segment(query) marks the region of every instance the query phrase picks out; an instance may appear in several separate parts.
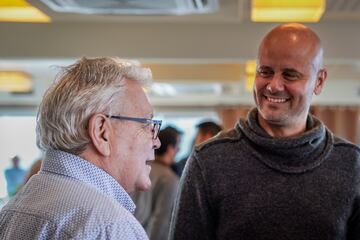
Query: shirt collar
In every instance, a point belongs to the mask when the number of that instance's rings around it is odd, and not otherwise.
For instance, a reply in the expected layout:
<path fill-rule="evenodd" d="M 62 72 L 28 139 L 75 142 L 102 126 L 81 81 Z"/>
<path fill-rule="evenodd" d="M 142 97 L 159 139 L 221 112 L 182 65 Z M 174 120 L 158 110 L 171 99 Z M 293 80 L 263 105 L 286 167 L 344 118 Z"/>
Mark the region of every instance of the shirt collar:
<path fill-rule="evenodd" d="M 84 159 L 72 154 L 63 151 L 50 149 L 46 152 L 44 160 L 42 164 L 41 171 L 54 173 L 74 178 L 81 181 L 91 185 L 97 189 L 104 194 L 113 198 L 116 200 L 129 211 L 134 214 L 135 209 L 135 205 L 131 198 L 121 185 L 111 176 L 103 170 Z"/>

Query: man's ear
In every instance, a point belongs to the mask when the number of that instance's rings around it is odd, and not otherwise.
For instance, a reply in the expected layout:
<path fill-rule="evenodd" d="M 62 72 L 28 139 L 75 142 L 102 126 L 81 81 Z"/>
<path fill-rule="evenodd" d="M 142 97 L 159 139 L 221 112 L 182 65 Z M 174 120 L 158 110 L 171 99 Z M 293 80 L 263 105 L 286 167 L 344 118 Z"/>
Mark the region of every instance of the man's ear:
<path fill-rule="evenodd" d="M 320 69 L 317 75 L 316 83 L 314 91 L 315 94 L 318 95 L 321 93 L 324 83 L 327 77 L 327 70 L 325 69 Z"/>
<path fill-rule="evenodd" d="M 94 115 L 90 117 L 88 124 L 88 133 L 93 145 L 98 152 L 100 154 L 104 156 L 109 156 L 110 154 L 110 150 L 111 148 L 109 139 L 110 135 L 110 127 L 111 127 L 109 123 L 108 118 L 102 114 L 94 114 Z"/>

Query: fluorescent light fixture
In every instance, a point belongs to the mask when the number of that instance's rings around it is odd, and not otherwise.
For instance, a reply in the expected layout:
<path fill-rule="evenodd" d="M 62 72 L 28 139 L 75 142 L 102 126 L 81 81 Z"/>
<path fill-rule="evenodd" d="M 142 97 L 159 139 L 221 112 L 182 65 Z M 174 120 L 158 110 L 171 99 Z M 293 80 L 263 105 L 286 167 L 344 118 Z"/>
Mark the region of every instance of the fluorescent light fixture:
<path fill-rule="evenodd" d="M 45 14 L 35 7 L 28 3 L 24 0 L 1 0 L 0 3 L 0 21 L 7 22 L 39 22 L 46 23 L 51 21 L 50 17 Z"/>
<path fill-rule="evenodd" d="M 191 96 L 218 96 L 222 94 L 223 88 L 223 84 L 219 83 L 215 83 L 203 82 L 199 82 L 195 82 L 189 83 L 185 82 L 181 83 L 182 82 L 170 83 L 171 82 L 165 83 L 161 82 L 161 83 L 157 82 L 153 83 L 151 87 L 151 96 L 165 97 L 186 96 L 186 97 Z"/>
<path fill-rule="evenodd" d="M 152 90 L 156 95 L 163 96 L 173 96 L 177 95 L 177 92 L 174 86 L 170 84 L 166 83 L 154 83 L 152 86 Z"/>
<path fill-rule="evenodd" d="M 318 22 L 325 10 L 325 0 L 252 0 L 251 20 L 255 22 Z"/>
<path fill-rule="evenodd" d="M 0 92 L 22 93 L 27 93 L 32 91 L 32 81 L 30 76 L 28 73 L 20 71 L 0 71 Z"/>
<path fill-rule="evenodd" d="M 253 88 L 256 72 L 256 60 L 250 60 L 246 62 L 245 69 L 245 87 L 246 91 L 250 92 L 254 89 Z"/>

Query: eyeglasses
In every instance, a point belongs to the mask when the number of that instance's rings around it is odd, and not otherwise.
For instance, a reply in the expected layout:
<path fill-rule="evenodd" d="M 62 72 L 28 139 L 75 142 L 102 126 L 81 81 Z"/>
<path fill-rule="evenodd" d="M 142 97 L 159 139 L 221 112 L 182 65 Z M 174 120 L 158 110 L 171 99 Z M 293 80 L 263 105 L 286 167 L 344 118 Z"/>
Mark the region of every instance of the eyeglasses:
<path fill-rule="evenodd" d="M 128 121 L 133 121 L 142 123 L 147 124 L 151 124 L 152 126 L 153 140 L 157 139 L 158 135 L 159 134 L 162 122 L 162 120 L 156 120 L 144 118 L 140 118 L 121 116 L 116 116 L 106 115 L 106 117 L 111 118 Z"/>

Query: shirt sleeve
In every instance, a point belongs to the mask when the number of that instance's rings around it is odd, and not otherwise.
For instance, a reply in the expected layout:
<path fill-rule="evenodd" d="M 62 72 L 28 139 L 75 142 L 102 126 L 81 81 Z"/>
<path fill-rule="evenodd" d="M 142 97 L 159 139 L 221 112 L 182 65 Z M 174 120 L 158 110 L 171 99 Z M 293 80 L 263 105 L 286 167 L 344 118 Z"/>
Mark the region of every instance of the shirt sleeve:
<path fill-rule="evenodd" d="M 180 181 L 179 190 L 176 199 L 174 210 L 172 216 L 170 230 L 169 239 L 174 240 L 186 240 L 190 239 L 205 240 L 215 239 L 215 231 L 216 231 L 214 222 L 215 218 L 213 216 L 214 212 L 209 204 L 211 200 L 208 192 L 206 188 L 206 182 L 204 178 L 204 174 L 198 162 L 199 161 L 196 156 L 196 153 L 193 153 L 185 167 L 183 175 Z"/>

